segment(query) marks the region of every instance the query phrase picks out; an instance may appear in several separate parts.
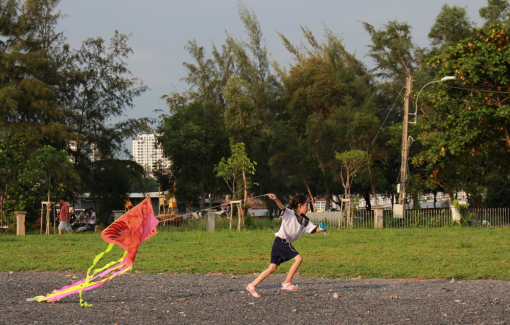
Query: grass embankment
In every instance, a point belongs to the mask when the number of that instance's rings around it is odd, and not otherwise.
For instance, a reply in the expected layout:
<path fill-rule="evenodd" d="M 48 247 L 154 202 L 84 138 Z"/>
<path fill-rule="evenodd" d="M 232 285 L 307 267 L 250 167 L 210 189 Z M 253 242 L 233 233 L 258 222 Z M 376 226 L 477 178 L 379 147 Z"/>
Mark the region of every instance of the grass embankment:
<path fill-rule="evenodd" d="M 470 228 L 448 227 L 444 228 L 433 228 L 361 230 L 329 230 L 327 237 L 322 234 L 304 235 L 293 245 L 305 258 L 299 270 L 300 276 L 384 278 L 428 278 L 491 279 L 510 280 L 510 255 L 509 242 L 510 228 Z M 211 233 L 201 231 L 179 232 L 169 231 L 160 233 L 141 244 L 134 266 L 135 271 L 146 273 L 185 273 L 204 274 L 208 273 L 249 274 L 261 271 L 268 266 L 274 230 L 265 229 L 240 232 L 223 230 Z M 91 265 L 93 258 L 108 246 L 97 234 L 61 235 L 0 236 L 0 271 L 84 271 Z M 123 250 L 117 247 L 103 258 L 104 263 L 120 258 Z M 286 272 L 292 263 L 285 263 L 277 269 L 278 273 Z"/>

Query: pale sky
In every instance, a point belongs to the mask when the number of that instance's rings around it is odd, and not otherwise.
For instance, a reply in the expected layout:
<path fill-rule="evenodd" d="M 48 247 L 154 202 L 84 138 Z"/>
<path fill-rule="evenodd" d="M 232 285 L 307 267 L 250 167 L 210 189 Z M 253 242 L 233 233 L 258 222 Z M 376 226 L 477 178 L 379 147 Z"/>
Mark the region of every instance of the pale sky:
<path fill-rule="evenodd" d="M 136 107 L 127 111 L 127 117 L 159 117 L 153 110 L 160 109 L 167 113 L 169 109 L 160 97 L 175 90 L 181 91 L 187 87 L 180 79 L 185 76 L 184 61 L 192 62 L 184 47 L 189 39 L 196 39 L 198 44 L 210 50 L 213 43 L 219 46 L 224 43 L 226 31 L 238 38 L 245 38 L 243 25 L 239 18 L 236 0 L 62 0 L 58 8 L 68 16 L 60 21 L 58 28 L 68 38 L 68 42 L 76 49 L 86 37 L 110 39 L 116 29 L 125 34 L 132 34 L 129 43 L 134 52 L 128 61 L 128 69 L 152 89 L 135 100 Z M 372 63 L 366 55 L 370 39 L 361 22 L 367 22 L 378 29 L 391 20 L 409 23 L 413 29 L 413 38 L 417 46 L 429 46 L 428 33 L 443 4 L 465 7 L 470 18 L 479 27 L 482 23 L 478 10 L 487 4 L 485 0 L 315 0 L 243 0 L 245 4 L 255 12 L 261 26 L 271 58 L 283 65 L 291 61 L 291 57 L 281 43 L 277 32 L 281 32 L 295 45 L 304 40 L 299 26 L 307 26 L 318 39 L 322 38 L 324 25 L 343 38 L 346 48 L 371 67 Z"/>

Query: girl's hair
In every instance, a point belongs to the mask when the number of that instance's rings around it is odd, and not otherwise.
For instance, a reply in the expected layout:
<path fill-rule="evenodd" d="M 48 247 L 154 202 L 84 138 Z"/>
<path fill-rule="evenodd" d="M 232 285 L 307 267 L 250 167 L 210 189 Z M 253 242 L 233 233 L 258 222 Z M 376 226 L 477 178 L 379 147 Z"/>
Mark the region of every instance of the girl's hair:
<path fill-rule="evenodd" d="M 298 194 L 292 199 L 288 206 L 289 209 L 296 210 L 298 206 L 298 204 L 306 204 L 308 200 L 308 196 L 302 194 Z"/>

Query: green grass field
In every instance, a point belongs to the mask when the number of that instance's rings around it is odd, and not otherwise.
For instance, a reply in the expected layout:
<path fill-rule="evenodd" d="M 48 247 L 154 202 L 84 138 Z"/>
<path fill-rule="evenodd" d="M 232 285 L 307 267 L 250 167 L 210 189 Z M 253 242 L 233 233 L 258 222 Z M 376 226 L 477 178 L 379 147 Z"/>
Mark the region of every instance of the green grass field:
<path fill-rule="evenodd" d="M 441 228 L 388 229 L 368 230 L 329 230 L 327 236 L 320 234 L 305 234 L 293 245 L 305 259 L 298 272 L 300 276 L 353 278 L 360 276 L 364 278 L 441 278 L 510 280 L 510 255 L 509 242 L 510 228 L 474 228 L 447 227 Z M 274 229 L 240 231 L 221 230 L 211 233 L 200 231 L 162 231 L 141 245 L 133 268 L 135 272 L 152 273 L 184 273 L 203 274 L 212 273 L 235 274 L 249 274 L 261 271 L 268 266 Z M 0 271 L 85 271 L 91 264 L 94 257 L 109 245 L 102 240 L 99 233 L 94 234 L 61 235 L 0 236 Z M 116 247 L 101 261 L 105 263 L 122 257 L 122 250 Z M 286 272 L 291 265 L 288 261 L 278 268 L 277 273 Z"/>

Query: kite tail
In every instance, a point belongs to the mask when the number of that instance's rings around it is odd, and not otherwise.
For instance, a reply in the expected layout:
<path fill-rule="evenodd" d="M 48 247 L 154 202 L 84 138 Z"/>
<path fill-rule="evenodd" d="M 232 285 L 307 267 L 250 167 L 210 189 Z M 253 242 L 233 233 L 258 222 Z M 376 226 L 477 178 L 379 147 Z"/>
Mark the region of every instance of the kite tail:
<path fill-rule="evenodd" d="M 87 275 L 85 279 L 63 287 L 45 296 L 35 296 L 37 297 L 26 299 L 29 301 L 46 302 L 52 302 L 73 294 L 79 293 L 81 306 L 89 307 L 93 305 L 82 300 L 82 292 L 96 288 L 115 277 L 124 273 L 131 269 L 132 264 L 126 259 L 127 252 L 124 253 L 123 257 L 116 261 L 111 262 L 101 268 L 96 269 L 91 273 L 92 270 L 106 252 L 107 253 L 113 248 L 113 244 L 110 243 L 106 250 L 95 257 L 93 263 L 87 271 Z M 114 272 L 108 276 L 107 276 L 110 272 Z M 98 281 L 93 281 L 97 279 L 102 279 Z"/>

